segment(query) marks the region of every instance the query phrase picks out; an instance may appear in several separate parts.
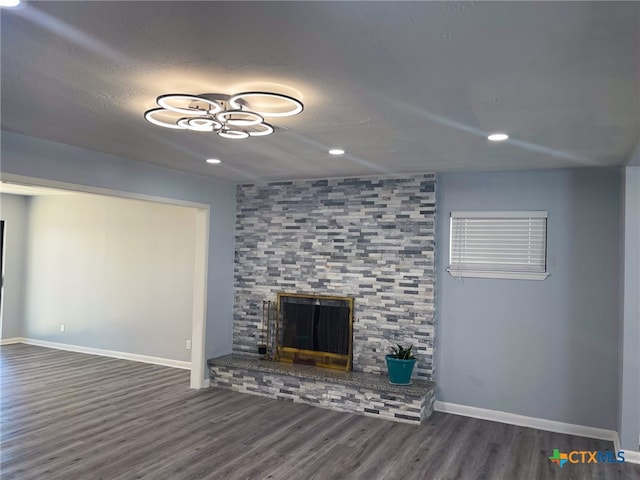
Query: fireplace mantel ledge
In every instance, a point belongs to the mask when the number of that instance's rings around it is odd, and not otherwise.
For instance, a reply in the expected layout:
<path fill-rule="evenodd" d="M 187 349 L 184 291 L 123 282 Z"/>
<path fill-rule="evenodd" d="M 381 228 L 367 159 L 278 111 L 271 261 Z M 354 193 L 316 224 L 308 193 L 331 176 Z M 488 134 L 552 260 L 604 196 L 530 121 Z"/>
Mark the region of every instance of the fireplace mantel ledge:
<path fill-rule="evenodd" d="M 381 392 L 400 394 L 414 396 L 424 396 L 435 388 L 435 382 L 424 380 L 412 379 L 413 384 L 408 386 L 391 385 L 386 375 L 353 371 L 346 372 L 305 365 L 264 360 L 258 357 L 247 355 L 231 354 L 207 360 L 209 367 L 222 366 L 246 369 L 265 373 L 290 376 L 310 380 L 315 380 L 363 388 Z"/>

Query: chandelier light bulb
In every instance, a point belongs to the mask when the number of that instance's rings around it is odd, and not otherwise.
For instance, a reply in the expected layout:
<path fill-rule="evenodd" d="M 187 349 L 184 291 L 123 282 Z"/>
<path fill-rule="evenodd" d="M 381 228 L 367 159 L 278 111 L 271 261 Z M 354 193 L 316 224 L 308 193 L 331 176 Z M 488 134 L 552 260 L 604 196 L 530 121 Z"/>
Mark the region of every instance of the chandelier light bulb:
<path fill-rule="evenodd" d="M 274 128 L 269 124 L 263 122 L 263 123 L 253 126 L 252 129 L 247 130 L 247 133 L 251 136 L 266 136 L 271 134 L 274 132 Z"/>
<path fill-rule="evenodd" d="M 155 118 L 156 114 L 164 113 L 168 112 L 162 108 L 155 108 L 157 109 L 148 110 L 144 115 L 145 119 L 151 123 L 162 127 L 174 129 L 186 129 L 186 126 L 182 126 L 177 123 L 172 123 L 164 122 Z"/>
<path fill-rule="evenodd" d="M 168 94 L 157 97 L 157 104 L 161 107 L 167 110 L 178 113 L 190 115 L 202 114 L 203 113 L 214 114 L 222 110 L 222 106 L 217 102 L 201 97 L 189 95 L 175 94 Z M 171 104 L 177 101 L 188 102 L 188 107 L 180 107 Z M 208 108 L 201 108 L 204 103 Z"/>
<path fill-rule="evenodd" d="M 218 132 L 218 135 L 224 138 L 233 139 L 243 139 L 249 137 L 249 135 L 246 131 L 238 130 L 223 129 Z"/>
<path fill-rule="evenodd" d="M 303 104 L 295 98 L 285 95 L 267 92 L 244 92 L 231 96 L 229 99 L 229 104 L 234 108 L 238 109 L 242 108 L 242 101 L 244 101 L 251 105 L 251 98 L 264 100 L 265 99 L 276 100 L 276 103 L 284 104 L 289 106 L 289 109 L 284 111 L 274 110 L 260 110 L 256 108 L 252 108 L 251 110 L 265 117 L 285 117 L 297 115 L 303 111 Z"/>
<path fill-rule="evenodd" d="M 201 118 L 198 117 L 194 119 L 192 118 L 182 118 L 178 120 L 177 125 L 189 130 L 204 132 L 209 132 L 214 131 L 213 121 L 207 118 L 208 122 L 194 123 L 193 120 L 197 120 Z"/>
<path fill-rule="evenodd" d="M 228 110 L 218 113 L 216 117 L 220 122 L 235 126 L 250 126 L 257 125 L 263 122 L 264 118 L 257 113 L 246 110 L 236 109 L 238 110 Z"/>
<path fill-rule="evenodd" d="M 181 125 L 183 121 L 185 125 L 186 123 L 186 128 L 196 131 L 206 131 L 210 132 L 222 128 L 222 124 L 214 119 L 207 117 L 193 117 L 191 118 L 185 118 L 181 119 L 177 124 Z"/>

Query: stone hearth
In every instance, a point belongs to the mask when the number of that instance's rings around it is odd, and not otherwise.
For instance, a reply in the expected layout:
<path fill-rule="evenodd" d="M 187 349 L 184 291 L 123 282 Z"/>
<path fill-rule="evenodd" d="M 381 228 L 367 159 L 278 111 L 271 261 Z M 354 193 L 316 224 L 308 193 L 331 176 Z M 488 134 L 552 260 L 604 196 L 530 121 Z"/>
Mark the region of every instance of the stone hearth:
<path fill-rule="evenodd" d="M 303 403 L 324 408 L 417 425 L 430 416 L 433 410 L 435 387 L 433 382 L 414 379 L 412 386 L 398 386 L 390 384 L 386 375 L 354 371 L 348 372 L 326 369 L 305 365 L 268 361 L 251 356 L 233 354 L 208 360 L 211 386 L 231 389 L 235 391 Z"/>

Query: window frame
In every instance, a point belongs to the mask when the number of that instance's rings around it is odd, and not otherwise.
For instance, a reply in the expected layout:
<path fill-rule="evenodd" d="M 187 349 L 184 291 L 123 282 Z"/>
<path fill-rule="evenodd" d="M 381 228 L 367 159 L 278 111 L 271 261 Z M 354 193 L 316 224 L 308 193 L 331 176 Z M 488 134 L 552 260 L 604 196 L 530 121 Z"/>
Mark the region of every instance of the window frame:
<path fill-rule="evenodd" d="M 452 276 L 456 278 L 464 277 L 471 278 L 508 279 L 527 280 L 544 280 L 549 276 L 548 267 L 548 212 L 536 210 L 528 211 L 508 211 L 451 211 L 449 222 L 449 266 L 445 269 Z M 454 230 L 453 226 L 454 218 L 502 219 L 506 218 L 521 219 L 544 218 L 544 271 L 515 271 L 495 269 L 495 263 L 493 269 L 471 268 L 463 268 L 455 265 L 452 261 L 453 245 L 453 234 Z"/>

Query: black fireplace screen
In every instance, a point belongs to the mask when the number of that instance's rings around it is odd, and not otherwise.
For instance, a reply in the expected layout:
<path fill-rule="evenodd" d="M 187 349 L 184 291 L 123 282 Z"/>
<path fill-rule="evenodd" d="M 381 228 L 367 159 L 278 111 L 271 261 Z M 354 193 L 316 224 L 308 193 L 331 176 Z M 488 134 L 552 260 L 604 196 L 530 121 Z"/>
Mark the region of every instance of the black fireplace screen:
<path fill-rule="evenodd" d="M 332 368 L 343 368 L 350 369 L 351 365 L 353 299 L 348 297 L 311 296 L 280 293 L 278 297 L 278 310 L 281 329 L 279 355 L 282 360 L 310 364 Z M 318 351 L 318 355 L 313 354 Z"/>

